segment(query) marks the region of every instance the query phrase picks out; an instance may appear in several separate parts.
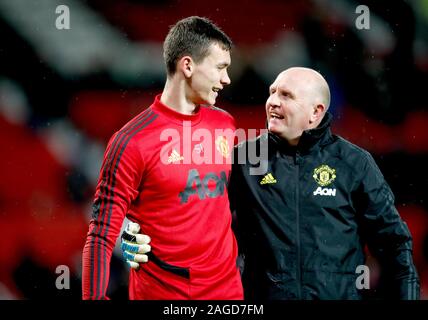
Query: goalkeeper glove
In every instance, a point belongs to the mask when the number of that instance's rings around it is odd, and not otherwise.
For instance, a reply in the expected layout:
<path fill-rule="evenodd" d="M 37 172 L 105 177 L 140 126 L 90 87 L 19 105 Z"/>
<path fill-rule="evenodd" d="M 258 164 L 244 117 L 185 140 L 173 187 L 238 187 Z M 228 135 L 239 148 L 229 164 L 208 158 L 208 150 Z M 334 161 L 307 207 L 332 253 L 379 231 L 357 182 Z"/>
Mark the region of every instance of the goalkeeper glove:
<path fill-rule="evenodd" d="M 129 222 L 121 236 L 121 247 L 123 255 L 126 261 L 131 268 L 135 269 L 139 269 L 139 263 L 146 263 L 148 260 L 148 256 L 144 253 L 151 252 L 151 247 L 149 244 L 151 240 L 149 236 L 141 234 L 139 234 L 140 228 L 139 224 L 133 222 Z"/>

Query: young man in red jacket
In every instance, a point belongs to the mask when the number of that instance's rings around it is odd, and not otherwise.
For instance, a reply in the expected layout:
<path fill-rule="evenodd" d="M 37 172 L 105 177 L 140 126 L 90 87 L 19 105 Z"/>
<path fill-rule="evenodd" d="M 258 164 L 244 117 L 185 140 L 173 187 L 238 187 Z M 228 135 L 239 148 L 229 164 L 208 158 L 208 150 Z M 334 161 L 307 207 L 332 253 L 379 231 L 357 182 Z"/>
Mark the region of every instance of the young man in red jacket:
<path fill-rule="evenodd" d="M 83 253 L 83 299 L 106 299 L 111 255 L 125 216 L 141 226 L 141 232 L 151 236 L 151 247 L 145 244 L 139 253 L 145 253 L 151 249 L 149 261 L 136 270 L 130 270 L 129 299 L 243 299 L 243 293 L 239 271 L 236 265 L 237 247 L 235 238 L 231 228 L 231 214 L 226 186 L 231 168 L 230 158 L 235 124 L 231 115 L 213 106 L 219 91 L 230 82 L 227 69 L 230 64 L 231 40 L 215 25 L 205 18 L 191 17 L 177 22 L 170 30 L 164 42 L 164 57 L 167 69 L 167 80 L 162 94 L 158 95 L 151 106 L 133 119 L 111 137 L 106 150 L 94 199 L 93 214 Z"/>

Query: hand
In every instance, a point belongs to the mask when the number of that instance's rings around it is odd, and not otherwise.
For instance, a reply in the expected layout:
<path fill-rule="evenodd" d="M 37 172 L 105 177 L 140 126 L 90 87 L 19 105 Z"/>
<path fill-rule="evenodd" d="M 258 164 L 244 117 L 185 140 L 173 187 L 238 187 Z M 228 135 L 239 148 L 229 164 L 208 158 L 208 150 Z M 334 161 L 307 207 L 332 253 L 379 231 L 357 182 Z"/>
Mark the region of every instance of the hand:
<path fill-rule="evenodd" d="M 140 228 L 139 224 L 133 222 L 129 222 L 121 236 L 121 247 L 123 255 L 126 261 L 131 268 L 135 269 L 139 269 L 139 263 L 146 263 L 148 260 L 148 256 L 144 253 L 151 252 L 151 247 L 149 244 L 151 240 L 149 236 L 141 234 L 139 234 Z"/>

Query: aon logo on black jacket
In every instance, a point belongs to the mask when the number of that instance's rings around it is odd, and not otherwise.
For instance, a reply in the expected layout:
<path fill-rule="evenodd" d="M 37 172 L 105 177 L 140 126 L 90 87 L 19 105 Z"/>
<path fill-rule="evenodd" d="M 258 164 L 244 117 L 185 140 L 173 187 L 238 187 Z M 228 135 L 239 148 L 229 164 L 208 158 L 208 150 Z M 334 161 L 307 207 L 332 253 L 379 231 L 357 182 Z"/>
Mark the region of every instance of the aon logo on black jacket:
<path fill-rule="evenodd" d="M 336 189 L 330 188 L 326 188 L 318 187 L 313 193 L 314 196 L 320 195 L 321 196 L 336 196 Z"/>

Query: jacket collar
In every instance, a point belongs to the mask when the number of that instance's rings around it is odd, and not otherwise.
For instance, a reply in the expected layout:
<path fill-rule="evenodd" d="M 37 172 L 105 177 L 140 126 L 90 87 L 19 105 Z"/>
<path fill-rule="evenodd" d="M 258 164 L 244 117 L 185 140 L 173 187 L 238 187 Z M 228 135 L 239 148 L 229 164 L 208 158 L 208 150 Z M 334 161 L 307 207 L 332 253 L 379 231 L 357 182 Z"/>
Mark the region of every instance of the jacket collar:
<path fill-rule="evenodd" d="M 332 137 L 330 128 L 332 119 L 333 118 L 331 113 L 327 112 L 323 119 L 318 127 L 309 130 L 305 130 L 302 135 L 297 146 L 295 147 L 290 146 L 287 141 L 270 132 L 268 133 L 270 141 L 273 147 L 284 152 L 288 153 L 292 152 L 293 153 L 297 151 L 302 154 L 308 153 L 314 148 L 320 145 L 327 143 Z"/>

